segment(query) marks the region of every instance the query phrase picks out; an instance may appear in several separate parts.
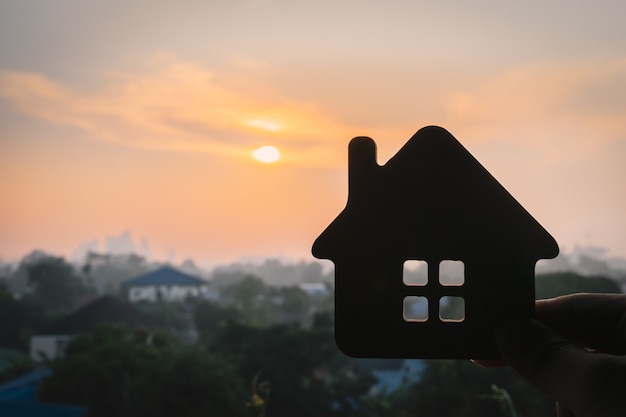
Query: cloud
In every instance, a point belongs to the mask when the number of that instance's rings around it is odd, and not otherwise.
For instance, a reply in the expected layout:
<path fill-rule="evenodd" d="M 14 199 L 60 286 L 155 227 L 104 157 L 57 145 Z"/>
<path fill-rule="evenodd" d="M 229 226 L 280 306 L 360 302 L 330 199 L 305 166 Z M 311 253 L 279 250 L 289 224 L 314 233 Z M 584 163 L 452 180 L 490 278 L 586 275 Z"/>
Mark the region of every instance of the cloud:
<path fill-rule="evenodd" d="M 511 144 L 553 154 L 567 146 L 568 152 L 583 154 L 590 148 L 606 142 L 626 139 L 626 59 L 621 58 L 579 63 L 546 63 L 506 69 L 485 78 L 465 76 L 452 87 L 438 74 L 433 72 L 427 98 L 407 90 L 423 88 L 410 81 L 415 72 L 408 69 L 390 78 L 381 73 L 381 82 L 398 92 L 395 97 L 391 92 L 381 100 L 367 100 L 367 107 L 358 101 L 360 91 L 369 87 L 347 83 L 340 89 L 341 81 L 352 73 L 351 68 L 336 69 L 335 78 L 323 81 L 338 88 L 325 90 L 303 87 L 306 95 L 282 90 L 262 76 L 257 82 L 249 69 L 215 72 L 205 66 L 168 56 L 158 56 L 143 70 L 109 73 L 99 87 L 90 89 L 66 85 L 40 74 L 0 70 L 0 97 L 21 112 L 52 123 L 77 127 L 88 137 L 130 147 L 183 152 L 202 152 L 235 157 L 249 157 L 250 152 L 259 146 L 269 144 L 280 147 L 287 163 L 314 166 L 343 166 L 345 162 L 345 144 L 350 137 L 365 134 L 375 138 L 390 156 L 412 132 L 423 124 L 439 124 L 449 129 L 465 143 L 490 143 Z M 283 82 L 293 90 L 299 88 L 296 76 Z M 420 79 L 429 79 L 422 68 Z M 272 72 L 271 66 L 265 66 L 263 72 Z M 394 104 L 400 108 L 397 112 L 390 111 Z M 372 88 L 376 89 L 376 80 L 370 80 Z M 413 106 L 420 111 L 406 111 Z"/>
<path fill-rule="evenodd" d="M 203 152 L 242 157 L 262 144 L 271 144 L 282 147 L 292 162 L 302 163 L 311 153 L 324 155 L 324 141 L 344 129 L 311 103 L 289 101 L 278 97 L 257 97 L 253 93 L 225 87 L 210 70 L 202 66 L 170 58 L 160 58 L 153 67 L 142 72 L 121 72 L 109 74 L 102 87 L 91 90 L 73 88 L 40 74 L 11 71 L 0 71 L 0 96 L 22 113 L 56 124 L 74 126 L 86 132 L 90 137 L 124 146 L 168 151 Z M 302 156 L 302 150 L 309 152 L 308 156 Z"/>
<path fill-rule="evenodd" d="M 449 96 L 445 103 L 445 120 L 479 141 L 480 134 L 484 140 L 527 142 L 539 147 L 569 145 L 569 150 L 580 145 L 585 147 L 617 140 L 626 140 L 626 122 L 623 117 L 626 108 L 626 59 L 614 59 L 600 62 L 538 64 L 506 71 L 474 87 Z"/>

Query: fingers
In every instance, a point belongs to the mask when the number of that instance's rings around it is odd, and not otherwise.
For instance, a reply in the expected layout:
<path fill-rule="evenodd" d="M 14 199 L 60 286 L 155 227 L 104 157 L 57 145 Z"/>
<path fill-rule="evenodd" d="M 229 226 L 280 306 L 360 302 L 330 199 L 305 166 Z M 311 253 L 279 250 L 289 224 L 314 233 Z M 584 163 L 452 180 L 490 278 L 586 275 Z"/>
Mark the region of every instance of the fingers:
<path fill-rule="evenodd" d="M 537 300 L 535 304 L 536 318 L 564 338 L 572 341 L 584 347 L 611 354 L 626 354 L 626 295 L 620 294 L 574 294 L 543 300 Z M 505 360 L 472 360 L 478 365 L 484 367 L 497 367 L 509 365 Z"/>
<path fill-rule="evenodd" d="M 623 415 L 626 410 L 626 399 L 623 394 L 626 389 L 626 361 L 621 357 L 591 353 L 571 342 L 562 338 L 544 325 L 534 319 L 505 325 L 496 332 L 496 343 L 504 359 L 532 384 L 558 401 L 562 406 L 562 412 L 569 410 L 578 417 Z"/>
<path fill-rule="evenodd" d="M 626 363 L 626 338 L 626 295 L 608 294 L 578 294 L 536 301 L 536 319 L 507 324 L 496 332 L 496 343 L 505 361 L 475 361 L 478 365 L 490 367 L 507 363 L 517 370 L 522 376 L 541 390 L 557 400 L 557 413 L 559 417 L 616 416 L 626 416 Z M 593 353 L 584 348 L 591 348 L 599 353 Z"/>
<path fill-rule="evenodd" d="M 573 374 L 579 367 L 573 365 L 579 363 L 585 351 L 572 343 L 558 336 L 545 326 L 535 320 L 530 320 L 507 324 L 496 331 L 496 344 L 504 359 L 524 377 L 540 389 L 556 398 L 568 397 L 574 390 L 578 376 Z"/>
<path fill-rule="evenodd" d="M 545 300 L 537 300 L 536 305 L 536 318 L 563 337 L 578 343 L 583 346 L 607 353 L 616 354 L 626 354 L 626 296 L 621 294 L 576 294 Z"/>

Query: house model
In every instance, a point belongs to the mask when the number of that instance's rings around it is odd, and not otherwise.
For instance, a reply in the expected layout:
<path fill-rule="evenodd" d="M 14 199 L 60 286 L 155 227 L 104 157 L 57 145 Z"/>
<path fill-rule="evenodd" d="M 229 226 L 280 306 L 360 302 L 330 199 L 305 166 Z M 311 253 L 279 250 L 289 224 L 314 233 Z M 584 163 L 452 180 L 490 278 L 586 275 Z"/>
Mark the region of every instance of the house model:
<path fill-rule="evenodd" d="M 494 328 L 509 320 L 531 318 L 534 314 L 534 268 L 538 259 L 553 258 L 558 254 L 558 245 L 551 236 L 450 133 L 441 127 L 430 126 L 419 130 L 383 167 L 377 164 L 375 142 L 368 137 L 356 137 L 349 144 L 349 193 L 346 207 L 315 241 L 312 252 L 316 258 L 333 260 L 335 267 L 335 336 L 339 348 L 348 355 L 358 357 L 401 358 L 499 358 L 493 339 Z"/>

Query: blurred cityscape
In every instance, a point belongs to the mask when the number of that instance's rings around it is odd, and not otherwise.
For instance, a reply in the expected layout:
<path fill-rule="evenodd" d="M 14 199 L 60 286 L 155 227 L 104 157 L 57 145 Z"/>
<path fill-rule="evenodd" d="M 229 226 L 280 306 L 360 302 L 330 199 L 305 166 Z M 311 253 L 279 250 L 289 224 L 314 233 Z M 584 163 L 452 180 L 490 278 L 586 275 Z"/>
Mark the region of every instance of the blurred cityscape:
<path fill-rule="evenodd" d="M 84 244 L 68 259 L 36 250 L 17 261 L 0 263 L 0 413 L 40 413 L 28 415 L 105 416 L 177 415 L 306 416 L 397 416 L 410 415 L 507 416 L 511 412 L 497 393 L 506 392 L 512 399 L 518 415 L 549 416 L 553 411 L 549 401 L 508 369 L 482 369 L 467 361 L 354 359 L 345 356 L 335 347 L 333 333 L 333 270 L 320 262 L 256 259 L 205 268 L 188 259 L 178 263 L 151 261 L 147 241 L 135 246 L 127 233 L 107 240 L 102 253 L 96 243 Z M 626 286 L 626 259 L 608 258 L 601 248 L 579 248 L 537 265 L 536 294 L 538 299 L 576 292 L 622 292 Z"/>

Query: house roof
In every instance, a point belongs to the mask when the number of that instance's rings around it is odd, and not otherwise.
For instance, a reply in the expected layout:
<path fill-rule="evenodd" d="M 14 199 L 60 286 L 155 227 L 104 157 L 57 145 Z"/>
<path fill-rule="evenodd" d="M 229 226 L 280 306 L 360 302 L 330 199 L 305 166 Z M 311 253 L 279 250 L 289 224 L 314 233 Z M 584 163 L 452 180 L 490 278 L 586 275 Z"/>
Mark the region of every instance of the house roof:
<path fill-rule="evenodd" d="M 199 278 L 182 272 L 168 266 L 166 266 L 123 282 L 123 285 L 128 286 L 139 286 L 162 285 L 200 286 L 203 285 L 207 285 L 207 282 Z"/>
<path fill-rule="evenodd" d="M 1 385 L 0 386 L 0 415 L 7 417 L 73 417 L 78 417 L 86 415 L 89 409 L 81 406 L 52 404 L 37 402 L 36 393 L 38 387 L 42 379 L 52 374 L 51 368 L 44 367 L 33 370 Z"/>
<path fill-rule="evenodd" d="M 349 195 L 346 207 L 318 238 L 313 245 L 313 255 L 325 259 L 350 258 L 363 259 L 364 254 L 397 256 L 410 259 L 417 255 L 442 259 L 462 259 L 474 256 L 482 257 L 505 253 L 528 259 L 552 258 L 558 254 L 558 246 L 552 237 L 452 135 L 443 128 L 432 126 L 420 129 L 383 167 L 376 163 L 376 145 L 372 139 L 363 137 L 352 139 L 349 148 Z"/>
<path fill-rule="evenodd" d="M 89 409 L 85 407 L 79 406 L 62 405 L 46 403 L 26 403 L 6 401 L 0 401 L 0 415 L 7 417 L 79 417 L 87 415 Z"/>
<path fill-rule="evenodd" d="M 89 331 L 98 324 L 103 322 L 112 323 L 122 323 L 134 328 L 143 328 L 152 329 L 160 327 L 158 321 L 152 317 L 137 309 L 128 303 L 110 296 L 103 296 L 90 303 L 80 308 L 68 315 L 52 322 L 42 328 L 36 335 L 71 335 Z"/>
<path fill-rule="evenodd" d="M 44 377 L 50 376 L 52 374 L 52 370 L 47 367 L 41 367 L 32 370 L 0 385 L 0 399 L 10 399 L 14 398 L 16 393 L 19 393 L 21 389 L 29 387 L 36 387 Z"/>

